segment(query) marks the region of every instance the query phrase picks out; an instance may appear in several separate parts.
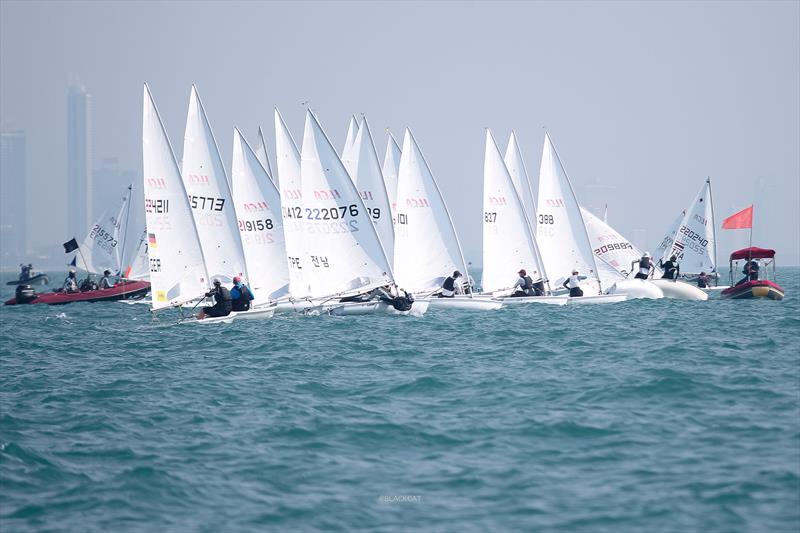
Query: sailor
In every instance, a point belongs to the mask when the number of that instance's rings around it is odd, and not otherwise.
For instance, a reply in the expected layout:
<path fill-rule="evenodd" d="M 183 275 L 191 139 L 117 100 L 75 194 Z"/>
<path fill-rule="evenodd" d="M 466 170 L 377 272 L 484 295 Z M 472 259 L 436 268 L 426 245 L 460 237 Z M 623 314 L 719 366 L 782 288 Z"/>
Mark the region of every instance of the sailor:
<path fill-rule="evenodd" d="M 228 316 L 232 310 L 232 306 L 231 293 L 226 287 L 222 286 L 220 279 L 214 279 L 212 290 L 205 294 L 206 297 L 213 297 L 215 302 L 215 306 L 205 306 L 197 316 L 198 320 L 201 320 L 208 316 L 213 317 L 217 317 Z"/>
<path fill-rule="evenodd" d="M 661 268 L 662 266 L 664 272 L 661 279 L 669 279 L 676 280 L 680 274 L 680 267 L 677 261 L 676 255 L 672 255 L 668 261 L 661 263 Z"/>
<path fill-rule="evenodd" d="M 457 294 L 462 294 L 463 290 L 460 282 L 456 281 L 463 275 L 457 270 L 453 272 L 452 276 L 447 277 L 444 282 L 440 293 L 437 297 L 452 298 Z"/>
<path fill-rule="evenodd" d="M 749 281 L 757 281 L 759 278 L 759 266 L 758 262 L 754 260 L 749 260 L 751 261 L 746 262 L 744 266 L 742 271 L 745 277 L 738 281 L 735 285 L 740 285 Z"/>
<path fill-rule="evenodd" d="M 108 270 L 104 270 L 103 275 L 99 283 L 99 289 L 112 289 L 115 285 L 111 278 L 111 272 Z"/>
<path fill-rule="evenodd" d="M 78 285 L 76 277 L 76 273 L 74 269 L 70 269 L 67 277 L 64 282 L 63 287 L 63 292 L 71 293 L 78 292 Z"/>
<path fill-rule="evenodd" d="M 521 269 L 518 273 L 519 277 L 512 288 L 517 290 L 511 296 L 515 297 L 535 296 L 536 292 L 534 287 L 534 283 L 531 277 L 527 275 L 526 269 Z"/>
<path fill-rule="evenodd" d="M 654 267 L 649 252 L 645 252 L 639 261 L 639 270 L 635 276 L 636 279 L 647 279 L 650 277 L 651 271 Z"/>
<path fill-rule="evenodd" d="M 565 288 L 569 289 L 569 297 L 580 297 L 584 295 L 584 294 L 580 287 L 580 280 L 587 278 L 584 276 L 579 276 L 579 270 L 573 270 L 572 275 L 565 280 L 563 284 Z"/>
<path fill-rule="evenodd" d="M 537 280 L 533 284 L 534 291 L 536 296 L 541 296 L 545 295 L 545 287 L 543 278 L 538 273 L 538 271 L 534 271 L 533 278 Z"/>
<path fill-rule="evenodd" d="M 32 272 L 32 264 L 24 265 L 21 264 L 21 272 L 19 275 L 19 282 L 25 282 L 30 280 Z"/>
<path fill-rule="evenodd" d="M 246 311 L 250 309 L 250 302 L 254 300 L 254 296 L 250 289 L 243 282 L 241 276 L 234 276 L 233 281 L 234 285 L 230 292 L 230 294 L 232 301 L 232 311 Z"/>
<path fill-rule="evenodd" d="M 702 272 L 701 272 L 697 279 L 697 286 L 700 288 L 708 288 L 710 285 L 710 278 L 704 271 Z"/>

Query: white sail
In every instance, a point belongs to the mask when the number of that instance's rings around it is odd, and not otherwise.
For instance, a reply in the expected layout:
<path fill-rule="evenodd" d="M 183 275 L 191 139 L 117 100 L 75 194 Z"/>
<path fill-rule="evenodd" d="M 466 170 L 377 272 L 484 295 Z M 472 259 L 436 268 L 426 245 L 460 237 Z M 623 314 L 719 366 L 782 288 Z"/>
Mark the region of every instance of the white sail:
<path fill-rule="evenodd" d="M 135 250 L 132 261 L 126 267 L 123 273 L 123 277 L 127 279 L 138 280 L 149 280 L 150 276 L 149 259 L 147 249 L 147 230 L 145 229 L 141 234 L 136 244 Z"/>
<path fill-rule="evenodd" d="M 652 255 L 656 261 L 666 255 L 669 257 L 668 252 L 672 250 L 672 245 L 686 213 L 684 209 L 676 218 L 670 226 L 669 230 L 658 245 Z"/>
<path fill-rule="evenodd" d="M 231 190 L 249 278 L 247 280 L 258 304 L 287 295 L 289 279 L 279 193 L 264 167 L 236 127 L 234 131 L 233 154 L 231 176 Z"/>
<path fill-rule="evenodd" d="M 676 255 L 680 266 L 681 274 L 698 274 L 702 272 L 711 272 L 716 270 L 715 247 L 715 233 L 710 179 L 704 183 L 690 207 L 685 214 L 669 248 L 663 251 L 661 261 L 667 261 L 671 255 Z"/>
<path fill-rule="evenodd" d="M 445 203 L 434 177 L 410 130 L 406 129 L 404 139 L 398 177 L 397 204 L 397 222 L 395 238 L 394 273 L 397 285 L 413 293 L 428 293 L 440 289 L 445 278 L 458 269 L 468 279 L 468 273 L 455 230 Z"/>
<path fill-rule="evenodd" d="M 229 185 L 218 148 L 206 114 L 195 86 L 192 86 L 185 130 L 182 174 L 201 244 L 208 274 L 213 278 L 217 278 L 224 282 L 230 282 L 237 274 L 249 279 L 246 267 Z"/>
<path fill-rule="evenodd" d="M 396 215 L 397 207 L 397 190 L 399 167 L 401 154 L 401 150 L 396 141 L 391 133 L 389 133 L 386 151 L 382 168 L 386 189 L 389 199 L 393 224 L 396 225 L 397 221 Z"/>
<path fill-rule="evenodd" d="M 305 244 L 308 268 L 306 275 L 312 297 L 323 297 L 364 291 L 393 282 L 391 269 L 368 212 L 356 188 L 341 161 L 312 112 L 307 111 L 301 156 L 301 186 L 303 202 L 303 219 L 305 223 Z"/>
<path fill-rule="evenodd" d="M 147 85 L 145 83 L 143 101 L 143 173 L 146 221 L 152 297 L 152 306 L 154 310 L 177 305 L 202 296 L 208 290 L 208 278 L 196 228 L 184 185 L 169 141 Z"/>
<path fill-rule="evenodd" d="M 380 164 L 367 121 L 363 118 L 357 132 L 355 140 L 342 161 L 356 187 L 377 231 L 378 235 L 391 264 L 394 248 L 394 232 L 389 201 Z"/>
<path fill-rule="evenodd" d="M 106 269 L 114 273 L 120 272 L 126 227 L 125 222 L 130 205 L 131 188 L 127 187 L 119 208 L 106 210 L 98 219 L 87 234 L 80 246 L 80 252 L 77 257 L 83 262 L 86 271 L 92 273 L 102 273 Z"/>
<path fill-rule="evenodd" d="M 484 292 L 492 292 L 512 287 L 518 278 L 517 272 L 523 268 L 534 280 L 538 279 L 541 270 L 534 251 L 535 243 L 522 201 L 491 132 L 487 128 L 485 143 L 483 203 L 483 270 L 482 287 Z"/>
<path fill-rule="evenodd" d="M 522 201 L 528 220 L 533 221 L 536 219 L 536 206 L 531 183 L 522 157 L 515 132 L 512 130 L 506 149 L 504 160 L 518 194 Z"/>
<path fill-rule="evenodd" d="M 547 275 L 553 288 L 558 288 L 573 270 L 578 270 L 581 276 L 588 277 L 584 284 L 600 293 L 602 289 L 597 265 L 574 191 L 548 134 L 545 135 L 540 170 L 537 212 L 537 240 Z"/>
<path fill-rule="evenodd" d="M 261 127 L 259 125 L 258 132 L 258 137 L 255 149 L 255 154 L 258 160 L 266 171 L 270 181 L 274 182 L 273 172 L 271 167 L 267 148 L 266 139 Z"/>
<path fill-rule="evenodd" d="M 340 155 L 342 160 L 346 159 L 351 157 L 350 150 L 352 149 L 358 130 L 358 124 L 355 118 L 355 116 L 351 116 L 348 126 L 348 129 L 342 151 Z"/>
<path fill-rule="evenodd" d="M 638 262 L 644 253 L 640 250 L 613 228 L 585 208 L 581 207 L 581 211 L 592 248 L 596 257 L 601 259 L 622 275 L 626 277 L 639 266 L 633 264 Z M 655 277 L 660 277 L 661 271 L 656 269 Z"/>
<path fill-rule="evenodd" d="M 279 186 L 285 241 L 286 255 L 289 277 L 289 287 L 290 295 L 294 298 L 306 298 L 309 294 L 309 288 L 305 273 L 312 267 L 306 261 L 303 216 L 300 163 L 300 154 L 279 111 L 275 109 L 274 114 L 276 149 L 276 158 L 277 178 Z"/>

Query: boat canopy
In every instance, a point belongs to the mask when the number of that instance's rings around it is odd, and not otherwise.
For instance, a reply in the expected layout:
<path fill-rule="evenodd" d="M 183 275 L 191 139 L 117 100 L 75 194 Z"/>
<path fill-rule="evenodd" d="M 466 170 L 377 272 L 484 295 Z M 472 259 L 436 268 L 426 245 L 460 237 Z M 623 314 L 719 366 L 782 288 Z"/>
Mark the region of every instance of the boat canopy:
<path fill-rule="evenodd" d="M 751 247 L 738 250 L 733 252 L 730 257 L 730 261 L 744 259 L 753 259 L 774 258 L 775 254 L 775 251 L 771 249 L 765 249 L 757 247 Z"/>

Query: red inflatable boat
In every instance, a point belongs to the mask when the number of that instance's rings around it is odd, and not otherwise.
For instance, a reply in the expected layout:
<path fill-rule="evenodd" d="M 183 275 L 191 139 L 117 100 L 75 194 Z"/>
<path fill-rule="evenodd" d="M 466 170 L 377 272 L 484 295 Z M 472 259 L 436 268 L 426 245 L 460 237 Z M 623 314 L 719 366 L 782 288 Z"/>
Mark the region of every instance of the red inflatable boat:
<path fill-rule="evenodd" d="M 720 293 L 720 298 L 741 299 L 766 298 L 781 301 L 784 297 L 784 289 L 769 279 L 769 267 L 772 266 L 772 277 L 775 278 L 775 250 L 750 247 L 732 253 L 730 257 L 731 286 Z M 734 272 L 738 272 L 739 260 L 745 260 L 742 272 L 745 277 L 734 284 Z M 760 280 L 762 268 L 765 278 Z"/>
<path fill-rule="evenodd" d="M 111 301 L 142 298 L 150 289 L 150 283 L 146 281 L 121 281 L 112 288 L 108 289 L 100 289 L 68 293 L 61 291 L 36 294 L 31 286 L 20 286 L 17 292 L 17 296 L 5 302 L 5 305 L 32 304 L 39 304 L 60 305 L 77 302 L 90 302 Z"/>

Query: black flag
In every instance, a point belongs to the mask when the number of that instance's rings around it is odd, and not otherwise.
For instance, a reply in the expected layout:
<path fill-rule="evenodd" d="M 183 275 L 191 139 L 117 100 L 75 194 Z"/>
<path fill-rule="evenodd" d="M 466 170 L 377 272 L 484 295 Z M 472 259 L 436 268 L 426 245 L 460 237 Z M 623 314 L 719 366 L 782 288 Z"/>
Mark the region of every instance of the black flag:
<path fill-rule="evenodd" d="M 73 237 L 72 239 L 62 244 L 65 250 L 65 253 L 69 253 L 79 248 L 78 244 L 75 238 Z"/>

